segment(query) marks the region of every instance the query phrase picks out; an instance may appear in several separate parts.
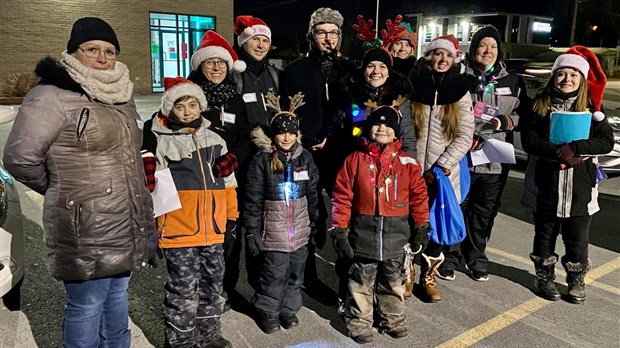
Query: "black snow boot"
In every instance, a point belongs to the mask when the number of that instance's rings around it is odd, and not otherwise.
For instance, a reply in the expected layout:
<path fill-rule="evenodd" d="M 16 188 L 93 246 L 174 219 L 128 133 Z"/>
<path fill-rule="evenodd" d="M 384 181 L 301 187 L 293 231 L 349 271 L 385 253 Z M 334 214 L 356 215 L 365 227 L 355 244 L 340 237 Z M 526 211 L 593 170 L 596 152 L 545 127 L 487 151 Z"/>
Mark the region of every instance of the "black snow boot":
<path fill-rule="evenodd" d="M 581 304 L 585 301 L 586 296 L 585 291 L 585 284 L 584 277 L 591 268 L 591 262 L 588 258 L 587 263 L 571 262 L 566 261 L 564 257 L 562 259 L 562 264 L 566 270 L 567 275 L 566 280 L 568 285 L 567 300 L 572 303 Z"/>
<path fill-rule="evenodd" d="M 534 286 L 534 292 L 541 297 L 550 301 L 557 301 L 561 298 L 560 294 L 556 288 L 554 281 L 555 279 L 555 271 L 554 273 L 555 265 L 558 260 L 558 255 L 554 254 L 544 259 L 533 254 L 530 254 L 530 258 L 533 262 L 535 267 L 536 278 Z"/>

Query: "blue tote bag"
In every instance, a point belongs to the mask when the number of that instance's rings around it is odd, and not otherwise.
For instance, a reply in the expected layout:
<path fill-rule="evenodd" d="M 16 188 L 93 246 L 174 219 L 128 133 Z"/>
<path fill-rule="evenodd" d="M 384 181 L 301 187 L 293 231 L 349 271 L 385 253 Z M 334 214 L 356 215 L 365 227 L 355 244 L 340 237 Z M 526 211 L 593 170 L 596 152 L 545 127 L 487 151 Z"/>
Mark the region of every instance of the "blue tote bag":
<path fill-rule="evenodd" d="M 461 242 L 466 237 L 466 230 L 463 215 L 452 186 L 449 180 L 438 167 L 433 167 L 432 169 L 437 185 L 437 193 L 430 207 L 429 218 L 432 229 L 429 236 L 432 241 L 441 245 L 453 245 Z"/>

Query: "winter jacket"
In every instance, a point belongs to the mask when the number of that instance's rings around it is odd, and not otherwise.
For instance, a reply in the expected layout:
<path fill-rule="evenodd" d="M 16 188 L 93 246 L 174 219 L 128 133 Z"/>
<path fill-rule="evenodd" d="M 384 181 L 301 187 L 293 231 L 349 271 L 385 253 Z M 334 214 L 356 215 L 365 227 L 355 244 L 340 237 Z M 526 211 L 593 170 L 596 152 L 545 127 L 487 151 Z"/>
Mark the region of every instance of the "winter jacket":
<path fill-rule="evenodd" d="M 111 276 L 133 270 L 137 264 L 146 264 L 156 248 L 156 239 L 151 196 L 147 188 L 140 148 L 142 142 L 141 121 L 132 100 L 124 104 L 109 105 L 90 98 L 57 61 L 48 57 L 38 64 L 36 71 L 42 81 L 28 93 L 21 106 L 6 144 L 3 162 L 7 170 L 18 180 L 33 190 L 44 195 L 43 220 L 48 256 L 48 268 L 52 276 L 59 280 L 85 280 Z"/>
<path fill-rule="evenodd" d="M 282 108 L 287 109 L 288 98 L 301 91 L 304 96 L 305 105 L 296 112 L 301 120 L 300 129 L 303 136 L 302 143 L 306 146 L 317 144 L 327 137 L 336 108 L 336 99 L 333 93 L 331 85 L 340 78 L 351 72 L 356 68 L 354 64 L 343 58 L 321 53 L 315 48 L 309 52 L 307 56 L 288 64 L 280 74 L 279 84 Z"/>
<path fill-rule="evenodd" d="M 421 174 L 421 169 L 416 160 L 402 151 L 400 140 L 385 145 L 383 149 L 375 143 L 371 144 L 364 142 L 361 148 L 347 157 L 343 166 L 339 172 L 333 189 L 332 210 L 332 226 L 350 229 L 349 240 L 356 256 L 380 261 L 403 256 L 403 245 L 409 242 L 411 227 L 428 221 L 429 213 L 427 189 Z"/>
<path fill-rule="evenodd" d="M 465 61 L 465 75 L 470 79 L 471 83 L 470 93 L 474 106 L 477 101 L 482 101 L 488 104 L 494 105 L 500 107 L 500 115 L 504 115 L 510 117 L 513 125 L 519 124 L 519 115 L 522 111 L 520 109 L 527 105 L 527 92 L 525 83 L 521 77 L 515 74 L 509 74 L 503 61 L 498 60 L 490 73 L 484 76 L 470 56 Z M 496 174 L 501 173 L 502 168 L 500 163 L 488 163 L 475 166 L 472 170 L 477 173 Z M 512 143 L 512 130 L 508 131 L 497 131 L 492 133 L 480 132 L 478 128 L 475 133 L 484 137 L 491 137 L 498 140 L 507 141 Z"/>
<path fill-rule="evenodd" d="M 270 91 L 278 96 L 278 79 L 279 71 L 275 66 L 271 65 L 266 57 L 260 62 L 248 55 L 243 48 L 237 48 L 237 53 L 240 59 L 246 62 L 247 67 L 245 71 L 241 73 L 232 73 L 232 79 L 237 87 L 237 91 L 244 99 L 248 121 L 252 128 L 259 126 L 268 127 L 271 118 L 272 110 L 265 105 L 265 97 Z"/>
<path fill-rule="evenodd" d="M 157 159 L 157 171 L 169 168 L 181 203 L 181 208 L 157 217 L 157 227 L 160 248 L 179 248 L 214 245 L 223 243 L 227 220 L 236 220 L 239 216 L 235 189 L 237 185 L 234 173 L 224 178 L 216 178 L 212 175 L 211 167 L 215 159 L 227 153 L 227 146 L 223 139 L 209 128 L 209 121 L 205 119 L 202 125 L 198 129 L 183 128 L 175 132 L 167 127 L 167 117 L 161 115 L 153 120 L 151 131 L 156 135 L 157 141 L 156 149 L 150 149 Z"/>
<path fill-rule="evenodd" d="M 364 130 L 366 121 L 372 111 L 370 104 L 374 102 L 377 106 L 386 105 L 392 105 L 397 106 L 402 115 L 399 137 L 402 141 L 402 150 L 412 156 L 415 152 L 415 137 L 411 114 L 411 108 L 408 96 L 411 91 L 411 86 L 406 77 L 393 71 L 386 81 L 384 85 L 374 89 L 366 83 L 362 69 L 359 69 L 337 81 L 333 86 L 334 93 L 337 97 L 337 110 L 333 117 L 331 133 L 334 137 L 333 142 L 338 144 L 337 148 L 343 151 L 345 157 L 356 150 L 358 142 L 358 135 L 353 135 L 353 130 L 356 126 Z"/>
<path fill-rule="evenodd" d="M 561 145 L 554 144 L 549 141 L 550 113 L 544 116 L 532 112 L 526 114 L 520 126 L 523 149 L 533 156 L 526 172 L 525 183 L 525 204 L 540 214 L 553 215 L 563 218 L 593 215 L 599 210 L 597 199 L 598 195 L 596 176 L 597 155 L 607 154 L 613 149 L 614 141 L 612 128 L 606 119 L 599 122 L 592 120 L 588 139 L 570 142 L 570 146 L 575 154 L 584 156 L 591 155 L 582 165 L 570 168 L 561 166 L 555 152 Z M 559 103 L 554 103 L 553 110 L 565 110 L 569 109 Z M 535 207 L 530 203 L 535 198 Z"/>
<path fill-rule="evenodd" d="M 298 143 L 288 159 L 285 153 L 278 151 L 279 159 L 286 165 L 292 166 L 294 173 L 294 179 L 289 188 L 285 180 L 284 173 L 274 173 L 271 169 L 272 146 L 271 141 L 261 128 L 255 128 L 252 132 L 252 139 L 260 150 L 251 161 L 247 174 L 247 183 L 245 200 L 244 225 L 248 234 L 260 234 L 262 238 L 264 251 L 292 252 L 307 244 L 311 233 L 311 226 L 318 221 L 318 195 L 317 186 L 319 178 L 318 170 L 313 161 L 311 154 Z M 290 190 L 288 197 L 286 192 Z"/>
<path fill-rule="evenodd" d="M 413 90 L 412 97 L 415 101 L 423 105 L 424 109 L 422 115 L 414 115 L 414 117 L 421 117 L 425 124 L 420 139 L 416 138 L 414 156 L 423 167 L 423 171 L 429 171 L 434 164 L 451 171 L 449 178 L 459 203 L 462 201 L 460 185 L 460 161 L 466 155 L 470 148 L 474 131 L 474 120 L 471 97 L 468 92 L 469 84 L 466 78 L 459 74 L 457 69 L 450 70 L 444 74 L 436 73 L 438 75 L 437 82 L 443 78 L 442 82 L 436 87 L 433 79 L 428 77 L 433 73 L 427 68 L 423 68 L 412 75 Z M 441 124 L 444 117 L 446 105 L 456 104 L 458 108 L 458 129 L 456 137 L 450 141 L 446 139 L 444 130 Z M 421 58 L 420 62 L 425 62 L 425 58 Z M 435 99 L 435 91 L 437 91 L 437 99 Z"/>

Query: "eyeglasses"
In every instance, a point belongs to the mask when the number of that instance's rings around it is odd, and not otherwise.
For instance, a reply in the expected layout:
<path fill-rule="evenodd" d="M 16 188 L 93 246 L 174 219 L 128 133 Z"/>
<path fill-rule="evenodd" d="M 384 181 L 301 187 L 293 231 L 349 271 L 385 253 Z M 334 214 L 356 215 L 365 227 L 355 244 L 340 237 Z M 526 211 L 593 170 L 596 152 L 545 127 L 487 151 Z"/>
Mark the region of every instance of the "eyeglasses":
<path fill-rule="evenodd" d="M 220 68 L 224 68 L 227 67 L 227 62 L 223 60 L 208 60 L 204 62 L 204 64 L 206 67 L 211 69 L 212 68 L 216 65 Z"/>
<path fill-rule="evenodd" d="M 318 30 L 320 31 L 317 31 L 313 34 L 319 39 L 325 39 L 328 34 L 330 38 L 339 38 L 340 34 L 340 31 L 337 30 L 333 31 L 325 32 L 327 31 Z"/>
<path fill-rule="evenodd" d="M 90 47 L 78 47 L 79 49 L 83 51 L 86 56 L 90 58 L 98 58 L 101 52 L 103 52 L 106 59 L 115 60 L 119 54 L 119 52 L 113 49 L 109 49 L 103 50 L 101 48 L 97 47 L 93 47 L 89 46 Z"/>

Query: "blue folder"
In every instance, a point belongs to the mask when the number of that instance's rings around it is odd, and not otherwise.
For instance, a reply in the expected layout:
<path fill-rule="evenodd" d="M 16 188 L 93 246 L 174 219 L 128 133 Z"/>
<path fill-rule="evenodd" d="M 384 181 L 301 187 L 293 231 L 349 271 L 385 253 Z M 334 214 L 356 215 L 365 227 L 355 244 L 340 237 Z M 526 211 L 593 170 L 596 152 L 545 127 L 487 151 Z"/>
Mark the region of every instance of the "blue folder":
<path fill-rule="evenodd" d="M 590 112 L 551 112 L 550 142 L 557 145 L 565 144 L 577 140 L 588 139 L 590 130 L 592 115 Z"/>

